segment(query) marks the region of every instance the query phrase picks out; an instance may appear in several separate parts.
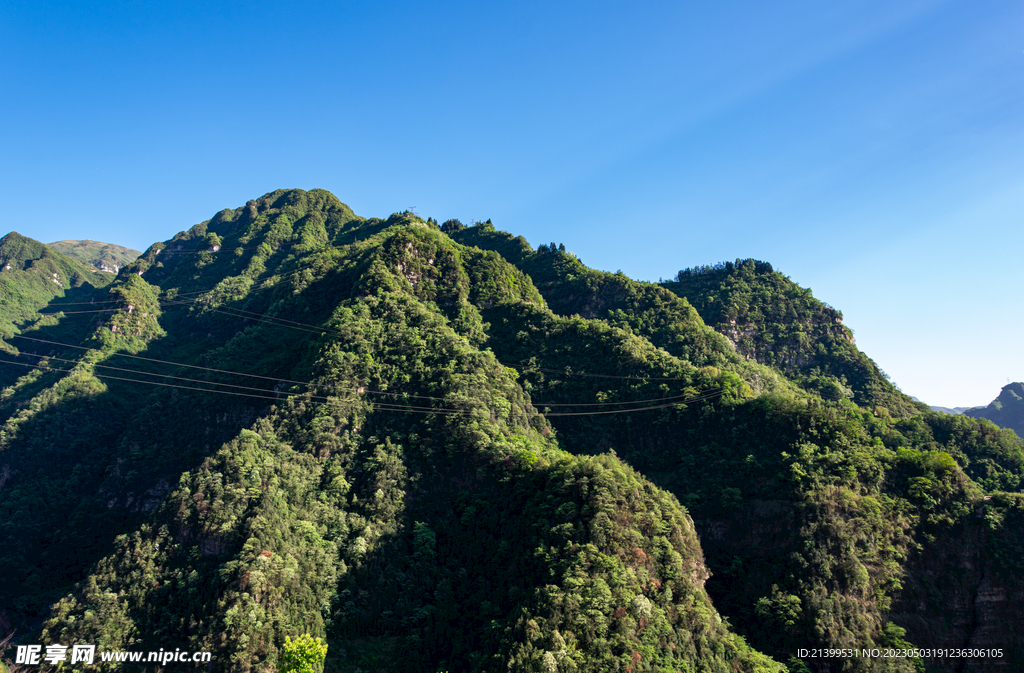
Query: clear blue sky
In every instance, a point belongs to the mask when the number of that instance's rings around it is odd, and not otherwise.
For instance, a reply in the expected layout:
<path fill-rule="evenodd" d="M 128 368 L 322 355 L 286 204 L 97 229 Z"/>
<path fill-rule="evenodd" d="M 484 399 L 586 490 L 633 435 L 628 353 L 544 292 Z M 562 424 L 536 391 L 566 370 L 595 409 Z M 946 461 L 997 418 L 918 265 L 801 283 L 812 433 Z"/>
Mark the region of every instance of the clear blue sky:
<path fill-rule="evenodd" d="M 591 266 L 654 281 L 689 266 L 748 256 L 768 261 L 844 313 L 861 346 L 905 391 L 936 405 L 985 405 L 1008 379 L 1024 381 L 1024 50 L 1024 4 L 1001 0 L 981 2 L 517 2 L 61 3 L 0 1 L 0 118 L 4 130 L 0 161 L 1 228 L 46 241 L 86 237 L 141 248 L 277 187 L 327 188 L 364 216 L 382 216 L 413 206 L 423 217 L 487 219 L 536 243 L 563 242 Z"/>

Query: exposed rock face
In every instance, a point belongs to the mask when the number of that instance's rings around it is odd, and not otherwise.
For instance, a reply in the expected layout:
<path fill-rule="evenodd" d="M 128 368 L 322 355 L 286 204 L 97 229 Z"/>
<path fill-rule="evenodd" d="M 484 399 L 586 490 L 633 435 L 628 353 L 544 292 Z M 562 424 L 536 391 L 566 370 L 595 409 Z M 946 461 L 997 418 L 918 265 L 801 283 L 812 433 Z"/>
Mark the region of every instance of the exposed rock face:
<path fill-rule="evenodd" d="M 981 509 L 970 522 L 936 537 L 934 542 L 925 546 L 909 566 L 903 590 L 893 603 L 891 619 L 907 629 L 907 638 L 919 648 L 1002 650 L 1002 657 L 948 657 L 928 659 L 929 666 L 942 673 L 979 672 L 1004 672 L 1024 670 L 1024 651 L 1019 644 L 1020 617 L 1024 603 L 1024 578 L 1004 566 L 990 551 L 998 541 L 986 527 Z"/>

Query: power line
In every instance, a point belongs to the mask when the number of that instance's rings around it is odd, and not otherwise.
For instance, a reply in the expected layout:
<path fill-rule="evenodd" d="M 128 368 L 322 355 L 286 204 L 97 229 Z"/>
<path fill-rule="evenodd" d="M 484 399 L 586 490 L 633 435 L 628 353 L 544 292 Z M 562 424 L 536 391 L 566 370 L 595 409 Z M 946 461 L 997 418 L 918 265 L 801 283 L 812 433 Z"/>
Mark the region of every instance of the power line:
<path fill-rule="evenodd" d="M 263 322 L 274 326 L 290 328 L 310 333 L 323 334 L 331 333 L 333 330 L 318 327 L 293 321 L 289 321 L 264 314 L 259 314 L 253 313 L 252 316 L 239 315 L 220 308 L 214 308 L 202 307 L 203 311 L 219 313 L 235 318 L 242 318 L 248 320 L 259 318 L 258 322 Z M 190 302 L 184 301 L 182 302 L 165 302 L 165 305 L 174 306 L 194 306 L 196 301 Z M 227 309 L 236 311 L 241 309 Z M 294 324 L 284 324 L 285 322 Z"/>
<path fill-rule="evenodd" d="M 59 311 L 56 313 L 39 313 L 40 316 L 52 316 L 76 314 L 91 313 L 110 313 L 118 309 L 114 306 L 113 308 L 89 310 L 75 311 Z"/>
<path fill-rule="evenodd" d="M 684 393 L 680 395 L 660 397 L 661 398 L 652 398 L 641 400 L 610 402 L 576 403 L 554 403 L 532 402 L 536 407 L 563 407 L 567 406 L 571 407 L 588 406 L 607 406 L 629 404 L 638 404 L 652 402 L 666 402 L 670 400 L 675 400 L 687 397 Z M 719 389 L 724 391 L 724 388 Z"/>
<path fill-rule="evenodd" d="M 328 385 L 258 375 L 187 364 L 116 352 L 109 354 L 117 356 L 175 366 L 214 372 L 218 373 L 245 377 L 303 386 Z M 12 337 L 21 339 L 81 350 L 103 352 L 96 349 L 18 335 Z M 404 396 L 417 398 L 444 401 L 444 398 L 383 391 L 363 390 L 364 393 L 400 397 Z M 214 382 L 202 381 L 206 383 L 228 386 L 232 384 L 218 384 Z M 30 353 L 26 354 L 38 357 L 46 357 Z M 164 376 L 159 374 L 150 374 Z"/>
<path fill-rule="evenodd" d="M 296 329 L 324 334 L 333 333 L 341 335 L 339 331 L 304 323 L 230 307 L 222 307 L 227 310 L 210 308 L 205 310 L 224 314 L 232 317 L 259 318 L 266 322 L 277 321 L 277 326 L 286 327 L 292 326 Z M 533 370 L 561 374 L 569 376 L 577 376 L 631 380 L 682 381 L 691 381 L 686 377 L 643 377 L 587 373 L 536 367 L 532 367 L 527 363 L 509 363 L 498 361 L 503 365 L 521 368 L 526 367 Z M 229 313 L 225 310 L 235 311 L 249 315 L 245 316 Z M 179 302 L 184 304 L 188 302 Z"/>
<path fill-rule="evenodd" d="M 265 323 L 281 327 L 289 327 L 303 331 L 325 334 L 332 333 L 342 335 L 339 331 L 327 328 L 244 310 L 227 307 L 222 307 L 227 310 L 212 308 L 206 310 L 238 318 L 254 319 L 259 318 Z M 516 367 L 521 369 L 525 367 L 532 370 L 574 376 L 650 381 L 688 381 L 692 379 L 685 377 L 649 377 L 627 376 L 578 372 L 529 366 L 529 363 L 510 363 L 499 361 L 504 366 Z M 249 314 L 248 316 L 238 315 L 226 312 L 230 310 Z M 189 302 L 176 302 L 182 305 L 190 305 Z"/>
<path fill-rule="evenodd" d="M 155 359 L 121 353 L 110 354 L 134 359 L 231 375 L 254 378 L 302 386 L 313 387 L 329 385 L 331 383 L 316 383 L 255 375 L 232 371 Z M 632 405 L 653 402 L 669 403 L 663 406 L 686 402 L 668 402 L 683 399 L 686 395 L 671 396 L 638 400 L 580 403 L 548 403 L 530 400 L 534 407 L 576 407 Z M 166 374 L 128 369 L 95 363 L 85 363 L 93 366 L 149 376 L 157 376 L 191 382 L 265 392 L 277 394 L 277 391 L 206 380 L 198 380 Z M 446 401 L 446 398 L 418 395 L 410 393 L 369 390 L 356 388 L 347 388 L 346 392 L 352 392 L 387 396 Z M 97 351 L 97 349 L 15 335 L 16 338 L 89 351 Z M 64 362 L 81 362 L 68 359 L 30 353 L 24 353 L 29 356 Z M 707 391 L 701 395 L 718 390 L 724 391 L 724 387 Z M 573 415 L 563 412 L 546 415 Z M 314 397 L 325 398 L 327 397 L 305 393 Z M 687 402 L 697 400 L 692 398 Z"/>
<path fill-rule="evenodd" d="M 199 388 L 172 384 L 119 377 L 99 372 L 91 372 L 94 377 L 123 381 L 133 383 L 188 390 L 205 393 L 230 395 L 274 401 L 281 401 L 276 393 L 272 396 L 258 395 L 247 393 Z M 387 411 L 400 411 L 414 413 L 437 413 L 441 414 L 466 413 L 467 410 L 450 408 L 418 407 L 408 407 L 370 402 L 374 407 Z M 0 360 L 5 364 L 21 366 L 55 372 L 70 373 L 73 369 L 52 368 L 44 366 L 16 362 L 5 360 Z M 320 403 L 330 406 L 338 406 L 338 402 L 328 401 Z"/>
<path fill-rule="evenodd" d="M 341 334 L 339 331 L 300 322 L 230 307 L 206 308 L 207 311 L 220 313 L 231 317 L 249 319 L 257 319 L 265 324 L 319 334 Z M 529 369 L 568 376 L 577 376 L 626 380 L 651 381 L 688 381 L 692 380 L 684 377 L 644 377 L 578 372 L 530 366 L 530 363 L 507 363 L 499 361 L 502 365 Z M 164 361 L 121 353 L 112 354 L 178 366 L 289 383 L 296 385 L 310 386 L 316 384 L 279 379 L 192 365 Z M 554 403 L 532 402 L 535 406 L 550 407 L 608 406 L 679 400 L 686 395 L 632 401 L 587 403 Z M 587 415 L 595 415 L 613 413 L 622 413 L 650 409 L 663 408 L 677 404 L 686 404 L 686 400 L 659 405 L 660 406 L 597 412 L 555 412 L 548 414 L 552 416 Z M 443 398 L 415 395 L 404 393 L 388 393 L 380 391 L 364 391 L 373 394 L 400 396 L 443 401 Z M 194 306 L 199 298 L 194 298 L 190 301 L 164 300 L 160 303 L 166 306 Z M 82 347 L 19 336 L 15 337 L 86 350 L 95 350 Z M 688 401 L 698 401 L 716 396 L 723 393 L 716 393 L 709 397 L 699 396 Z M 77 313 L 110 312 L 112 309 L 95 311 L 68 312 Z M 310 267 L 302 267 L 284 275 L 292 275 Z M 206 382 L 215 385 L 231 385 Z M 205 294 L 207 292 L 183 294 Z"/>
<path fill-rule="evenodd" d="M 244 310 L 224 307 L 228 310 L 207 307 L 207 311 L 219 313 L 231 317 L 249 319 L 259 319 L 259 321 L 273 326 L 289 328 L 309 333 L 324 334 L 335 334 L 342 335 L 339 331 L 313 325 Z M 557 374 L 568 376 L 603 378 L 622 380 L 655 381 L 685 381 L 690 382 L 691 378 L 681 377 L 644 377 L 589 373 L 538 367 L 532 366 L 528 363 L 510 363 L 499 361 L 502 365 L 518 368 Z M 164 305 L 195 305 L 195 300 L 178 302 L 165 300 Z M 235 311 L 249 315 L 239 315 L 227 311 Z M 82 313 L 93 312 L 105 312 L 103 311 L 86 311 Z M 180 365 L 178 366 L 196 367 L 192 365 Z M 65 344 L 57 344 L 73 347 Z M 303 383 L 297 385 L 309 385 Z"/>
<path fill-rule="evenodd" d="M 190 378 L 131 369 L 96 363 L 83 363 L 91 366 L 147 376 L 156 376 L 189 382 L 206 384 L 274 394 L 278 395 L 279 391 L 213 381 Z M 24 354 L 26 355 L 43 359 L 77 364 L 82 361 L 29 353 Z M 328 396 L 316 395 L 310 395 L 314 397 L 328 399 Z M 360 392 L 355 388 L 346 390 L 353 392 Z M 316 385 L 307 383 L 310 386 Z"/>
<path fill-rule="evenodd" d="M 273 396 L 231 391 L 217 390 L 135 379 L 115 376 L 101 372 L 95 372 L 91 375 L 101 378 L 146 385 L 152 385 L 212 394 L 220 394 L 275 401 L 280 401 L 279 393 L 263 389 L 245 388 L 251 390 L 261 390 Z M 702 401 L 722 395 L 726 390 L 720 389 L 682 401 L 641 408 L 583 412 L 556 412 L 542 415 L 547 416 L 591 416 L 630 413 L 667 408 L 677 405 Z M 375 408 L 385 411 L 399 411 L 412 413 L 467 414 L 470 410 L 457 408 L 401 406 L 392 404 L 371 402 Z M 69 374 L 73 369 L 54 368 L 6 360 L 0 361 L 7 364 Z M 337 407 L 338 403 L 327 397 L 306 393 L 299 395 L 289 394 L 295 397 L 321 398 L 327 400 L 319 403 Z M 164 376 L 164 375 L 134 372 L 146 375 Z M 213 382 L 200 381 L 214 385 L 220 385 Z M 531 403 L 536 409 L 537 404 Z"/>
<path fill-rule="evenodd" d="M 73 305 L 92 304 L 115 303 L 124 300 L 105 300 L 97 301 L 93 300 L 88 302 L 51 302 L 46 305 L 47 308 L 51 306 Z"/>
<path fill-rule="evenodd" d="M 652 406 L 633 409 L 626 409 L 586 412 L 555 412 L 542 414 L 545 416 L 559 417 L 572 416 L 591 416 L 615 414 L 627 413 L 668 408 L 681 404 L 683 405 L 696 402 L 705 401 L 720 396 L 726 392 L 724 388 L 717 392 L 709 393 L 682 401 Z M 542 406 L 551 406 L 549 405 L 539 405 Z"/>
<path fill-rule="evenodd" d="M 166 374 L 136 370 L 96 363 L 84 363 L 90 366 L 146 376 L 154 376 L 195 383 L 199 383 L 278 395 L 280 391 L 199 379 L 194 379 Z M 652 402 L 666 402 L 687 397 L 685 394 L 676 396 L 627 401 L 584 403 L 547 403 L 530 401 L 534 407 L 574 407 L 611 406 L 631 404 L 642 404 Z M 405 393 L 393 393 L 378 391 L 359 390 L 358 388 L 346 388 L 346 392 L 387 395 L 402 397 L 417 397 L 443 401 L 447 401 L 443 398 L 410 395 Z M 25 353 L 25 355 L 48 360 L 78 364 L 82 361 L 36 354 L 32 353 Z M 330 400 L 330 396 L 305 393 L 307 397 L 323 400 Z M 313 387 L 330 384 L 316 384 L 309 382 L 300 385 Z M 573 415 L 565 413 L 556 413 L 551 415 Z M 431 409 L 431 407 L 411 407 L 421 409 Z M 662 406 L 670 406 L 677 402 L 672 402 Z M 620 413 L 614 411 L 605 413 Z M 140 384 L 146 382 L 139 380 Z"/>
<path fill-rule="evenodd" d="M 508 363 L 500 361 L 504 366 L 527 368 L 522 371 L 527 371 L 532 370 L 560 374 L 567 376 L 577 376 L 631 380 L 664 381 L 690 381 L 691 379 L 684 377 L 645 377 L 627 376 L 581 372 L 576 372 L 569 370 L 562 370 L 532 366 L 527 363 Z"/>
<path fill-rule="evenodd" d="M 286 278 L 308 269 L 314 268 L 319 262 L 319 260 L 315 260 L 307 266 L 300 266 L 290 271 L 280 274 L 271 274 L 262 278 L 252 278 L 253 283 L 263 280 L 267 280 L 276 277 L 280 279 Z M 100 303 L 116 303 L 124 300 L 122 299 L 106 300 L 92 302 L 56 302 L 47 304 L 47 307 L 54 306 Z M 176 293 L 175 297 L 180 296 L 205 294 L 214 291 L 215 287 L 208 290 L 180 293 Z M 255 250 L 259 248 L 241 248 L 247 250 Z M 231 248 L 232 252 L 240 248 Z M 233 276 L 230 278 L 237 278 L 240 276 Z"/>

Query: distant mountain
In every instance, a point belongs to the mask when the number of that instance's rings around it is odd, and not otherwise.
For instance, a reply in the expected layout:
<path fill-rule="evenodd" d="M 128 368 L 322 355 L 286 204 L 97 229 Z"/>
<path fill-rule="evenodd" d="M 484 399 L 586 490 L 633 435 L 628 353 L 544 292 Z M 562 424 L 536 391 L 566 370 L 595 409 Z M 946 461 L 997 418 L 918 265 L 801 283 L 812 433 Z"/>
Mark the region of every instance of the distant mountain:
<path fill-rule="evenodd" d="M 1024 382 L 1015 382 L 1004 386 L 999 396 L 988 406 L 966 410 L 964 414 L 976 418 L 985 418 L 1002 427 L 1014 430 L 1018 436 L 1024 437 Z"/>
<path fill-rule="evenodd" d="M 956 415 L 962 414 L 967 411 L 975 407 L 960 407 L 950 408 L 939 406 L 929 405 L 929 409 L 942 413 Z M 927 404 L 918 398 L 910 396 L 913 401 L 925 404 Z"/>
<path fill-rule="evenodd" d="M 116 273 L 123 267 L 136 259 L 141 255 L 140 251 L 113 244 L 89 240 L 65 240 L 47 244 L 53 249 L 60 253 L 79 260 L 105 272 Z"/>
<path fill-rule="evenodd" d="M 968 411 L 975 407 L 960 407 L 950 408 L 938 406 L 930 406 L 931 410 L 937 411 L 941 413 L 952 414 L 956 415 L 959 414 L 963 414 Z"/>

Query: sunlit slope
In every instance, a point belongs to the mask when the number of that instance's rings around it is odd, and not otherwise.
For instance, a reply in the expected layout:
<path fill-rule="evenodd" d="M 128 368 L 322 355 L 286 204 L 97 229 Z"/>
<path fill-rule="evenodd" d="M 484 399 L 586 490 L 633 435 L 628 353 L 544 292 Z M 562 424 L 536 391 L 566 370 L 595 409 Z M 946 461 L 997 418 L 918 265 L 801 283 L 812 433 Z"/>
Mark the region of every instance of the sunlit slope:
<path fill-rule="evenodd" d="M 851 330 L 842 323 L 842 313 L 813 297 L 810 289 L 802 288 L 767 263 L 748 259 L 680 271 L 675 280 L 661 284 L 676 294 L 687 298 L 716 330 L 729 337 L 741 355 L 780 369 L 806 388 L 827 399 L 851 398 L 863 406 L 883 406 L 896 415 L 921 412 L 924 408 L 896 389 L 874 362 L 856 347 Z"/>
<path fill-rule="evenodd" d="M 535 252 L 525 239 L 497 230 L 489 223 L 481 223 L 471 227 L 452 227 L 451 236 L 458 242 L 498 253 L 529 275 L 554 312 L 565 316 L 578 315 L 584 318 L 599 318 L 614 326 L 631 330 L 672 354 L 696 365 L 720 365 L 739 362 L 727 340 L 705 326 L 697 311 L 685 300 L 654 284 L 635 281 L 620 273 L 614 274 L 589 269 L 570 252 L 545 243 Z"/>
<path fill-rule="evenodd" d="M 0 239 L 0 335 L 5 336 L 15 333 L 22 327 L 37 320 L 49 302 L 77 290 L 87 290 L 105 286 L 113 280 L 113 275 L 101 272 L 55 251 L 42 243 L 23 236 L 14 231 Z"/>
<path fill-rule="evenodd" d="M 1018 565 L 1009 554 L 983 555 L 982 569 L 955 585 L 948 578 L 976 565 L 958 550 L 980 548 L 986 538 L 1017 546 L 1024 532 L 1013 512 L 1022 484 L 1024 455 L 1016 438 L 987 424 L 929 413 L 903 396 L 855 346 L 838 313 L 763 264 L 751 262 L 706 269 L 692 275 L 720 293 L 712 300 L 679 282 L 656 286 L 589 269 L 556 245 L 532 246 L 485 223 L 468 228 L 446 223 L 455 239 L 502 253 L 531 275 L 547 301 L 561 316 L 531 305 L 489 307 L 482 313 L 491 326 L 488 344 L 501 359 L 520 367 L 527 387 L 558 431 L 562 444 L 575 453 L 613 450 L 678 496 L 696 518 L 715 575 L 708 586 L 719 607 L 759 647 L 784 659 L 804 642 L 823 649 L 924 640 L 952 644 L 973 638 L 976 643 L 1018 642 L 1011 629 L 974 629 L 972 623 L 997 623 L 1022 611 Z M 675 298 L 687 292 L 699 298 L 698 305 L 740 348 L 712 348 L 688 302 Z M 1004 599 L 973 607 L 948 620 L 949 611 L 975 593 L 985 577 L 1000 576 Z M 671 352 L 704 363 L 695 376 L 674 372 L 664 364 Z M 923 592 L 945 597 L 911 620 L 907 609 Z M 834 670 L 868 670 L 912 662 L 848 662 Z M 634 414 L 618 401 L 647 399 L 660 409 Z M 720 304 L 743 308 L 733 317 L 715 313 Z M 832 670 L 837 662 L 808 662 L 818 670 Z M 954 670 L 959 662 L 935 660 L 941 670 Z M 983 491 L 1015 493 L 985 500 Z M 649 341 L 665 350 L 643 353 Z M 981 664 L 998 671 L 1006 662 Z M 641 361 L 660 365 L 644 372 Z M 941 572 L 932 562 L 945 557 Z"/>
<path fill-rule="evenodd" d="M 0 239 L 0 349 L 5 355 L 0 358 L 0 387 L 9 385 L 27 372 L 26 365 L 35 361 L 30 358 L 16 357 L 25 344 L 19 346 L 8 338 L 13 335 L 30 332 L 45 327 L 64 337 L 78 339 L 87 333 L 94 315 L 87 312 L 96 307 L 89 305 L 114 278 L 113 274 L 101 272 L 55 251 L 39 242 L 12 232 Z"/>

